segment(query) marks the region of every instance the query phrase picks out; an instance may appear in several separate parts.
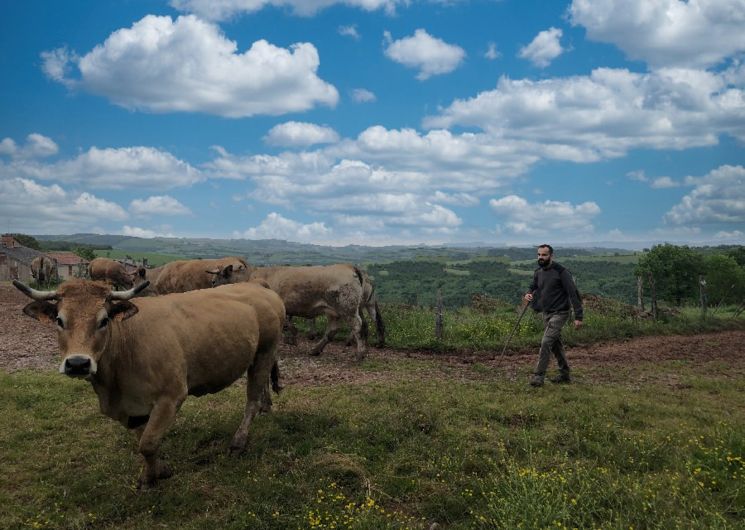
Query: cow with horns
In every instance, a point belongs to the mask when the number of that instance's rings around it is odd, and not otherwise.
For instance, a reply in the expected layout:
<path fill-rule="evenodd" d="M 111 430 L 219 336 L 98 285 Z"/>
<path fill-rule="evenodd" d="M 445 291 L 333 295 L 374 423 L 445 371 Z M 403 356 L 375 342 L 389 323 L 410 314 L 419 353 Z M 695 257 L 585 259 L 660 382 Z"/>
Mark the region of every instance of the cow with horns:
<path fill-rule="evenodd" d="M 114 291 L 107 283 L 83 280 L 70 280 L 54 291 L 37 291 L 18 281 L 12 283 L 34 301 L 23 308 L 24 313 L 43 322 L 57 326 L 62 361 L 59 371 L 68 376 L 88 379 L 98 397 L 101 412 L 136 432 L 144 466 L 139 481 L 139 486 L 150 486 L 172 474 L 169 467 L 157 458 L 159 447 L 186 396 L 218 392 L 247 372 L 247 400 L 243 419 L 231 442 L 231 451 L 240 453 L 246 446 L 249 426 L 255 416 L 268 402 L 267 386 L 271 378 L 273 390 L 279 392 L 276 350 L 281 339 L 285 308 L 277 294 L 257 283 L 247 282 L 213 289 L 131 300 L 147 286 L 147 282 L 127 291 Z"/>

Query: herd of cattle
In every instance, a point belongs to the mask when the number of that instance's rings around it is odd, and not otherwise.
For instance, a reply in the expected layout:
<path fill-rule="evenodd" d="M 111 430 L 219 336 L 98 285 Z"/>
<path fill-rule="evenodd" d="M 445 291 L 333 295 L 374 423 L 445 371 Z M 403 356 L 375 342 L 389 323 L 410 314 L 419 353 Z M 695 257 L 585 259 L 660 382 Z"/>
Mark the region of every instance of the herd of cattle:
<path fill-rule="evenodd" d="M 350 264 L 301 267 L 252 267 L 242 258 L 230 258 L 174 261 L 156 269 L 140 268 L 131 274 L 117 261 L 97 257 L 89 265 L 90 280 L 75 279 L 65 282 L 53 291 L 40 291 L 15 280 L 13 284 L 33 301 L 23 308 L 25 314 L 58 328 L 58 341 L 62 358 L 60 373 L 89 380 L 98 396 L 101 412 L 135 431 L 144 464 L 138 485 L 151 486 L 172 474 L 168 466 L 157 457 L 160 444 L 187 396 L 218 392 L 247 373 L 247 400 L 243 419 L 230 444 L 231 452 L 241 452 L 246 446 L 249 425 L 257 413 L 271 409 L 270 388 L 279 393 L 278 347 L 289 318 L 326 316 L 328 324 L 322 337 L 310 352 L 318 356 L 344 322 L 349 326 L 359 360 L 365 357 L 366 327 L 362 312 L 366 311 L 376 324 L 379 346 L 384 342 L 384 328 L 371 283 L 365 272 Z"/>

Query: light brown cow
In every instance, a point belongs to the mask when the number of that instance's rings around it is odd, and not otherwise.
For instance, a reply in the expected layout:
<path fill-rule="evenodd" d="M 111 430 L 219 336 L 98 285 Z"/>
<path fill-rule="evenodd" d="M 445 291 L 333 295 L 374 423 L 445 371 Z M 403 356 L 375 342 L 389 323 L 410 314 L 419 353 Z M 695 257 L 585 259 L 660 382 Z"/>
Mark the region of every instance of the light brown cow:
<path fill-rule="evenodd" d="M 217 259 L 187 260 L 174 261 L 164 265 L 153 286 L 155 292 L 160 295 L 171 293 L 185 292 L 192 290 L 209 288 L 213 286 L 213 280 L 229 267 L 231 272 L 236 272 L 241 281 L 248 279 L 248 275 L 252 269 L 244 259 L 239 257 L 226 257 Z"/>
<path fill-rule="evenodd" d="M 359 313 L 363 295 L 363 276 L 358 268 L 348 263 L 324 266 L 284 266 L 255 268 L 250 275 L 251 281 L 265 281 L 282 299 L 285 305 L 287 315 L 311 318 L 325 314 L 329 323 L 320 341 L 311 348 L 311 355 L 319 355 L 338 331 L 341 321 L 347 323 L 357 346 L 357 360 L 365 359 L 365 343 L 361 336 L 362 320 Z M 218 275 L 215 279 L 216 284 L 242 281 L 231 275 Z"/>
<path fill-rule="evenodd" d="M 101 412 L 136 432 L 145 464 L 138 484 L 148 486 L 171 475 L 170 469 L 157 458 L 159 446 L 187 395 L 200 395 L 220 391 L 247 372 L 247 400 L 243 419 L 231 442 L 231 451 L 241 452 L 246 446 L 249 425 L 259 410 L 270 376 L 274 389 L 278 392 L 277 347 L 281 339 L 284 307 L 276 293 L 252 281 L 218 288 L 129 301 L 148 283 L 127 291 L 113 291 L 107 283 L 84 280 L 70 280 L 54 291 L 36 291 L 15 280 L 14 285 L 34 300 L 24 308 L 24 313 L 41 321 L 57 325 L 59 345 L 62 357 L 60 371 L 68 376 L 87 378 L 98 396 Z"/>
<path fill-rule="evenodd" d="M 91 280 L 103 281 L 111 284 L 116 287 L 123 288 L 132 288 L 134 283 L 134 276 L 127 272 L 126 268 L 119 262 L 109 258 L 99 257 L 94 259 L 89 263 L 88 270 L 89 276 Z"/>
<path fill-rule="evenodd" d="M 31 265 L 31 272 L 34 279 L 36 279 L 38 285 L 49 285 L 59 280 L 57 264 L 54 260 L 44 255 L 40 255 L 33 259 Z"/>
<path fill-rule="evenodd" d="M 362 311 L 366 311 L 371 321 L 375 322 L 376 328 L 377 340 L 376 347 L 381 348 L 385 346 L 385 327 L 381 312 L 379 308 L 375 291 L 374 285 L 366 271 L 360 270 L 363 280 L 363 286 L 362 301 L 359 310 L 359 315 L 362 320 L 362 326 L 361 333 L 364 340 L 367 341 L 369 335 L 368 324 Z M 319 337 L 316 327 L 316 318 L 310 319 L 309 326 L 308 338 L 314 339 Z M 350 333 L 345 343 L 347 346 L 351 346 L 354 340 L 354 336 Z"/>

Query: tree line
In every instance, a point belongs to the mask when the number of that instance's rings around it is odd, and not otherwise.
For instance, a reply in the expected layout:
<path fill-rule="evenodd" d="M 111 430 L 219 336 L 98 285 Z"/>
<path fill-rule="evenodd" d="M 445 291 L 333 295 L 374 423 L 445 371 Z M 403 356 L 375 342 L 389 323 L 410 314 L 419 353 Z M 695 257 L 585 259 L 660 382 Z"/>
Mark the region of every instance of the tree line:
<path fill-rule="evenodd" d="M 698 249 L 670 244 L 655 245 L 642 255 L 634 272 L 649 287 L 652 280 L 658 298 L 665 300 L 674 305 L 679 306 L 700 301 L 703 290 L 709 304 L 739 304 L 745 301 L 745 246 L 730 247 L 723 250 L 703 252 Z"/>

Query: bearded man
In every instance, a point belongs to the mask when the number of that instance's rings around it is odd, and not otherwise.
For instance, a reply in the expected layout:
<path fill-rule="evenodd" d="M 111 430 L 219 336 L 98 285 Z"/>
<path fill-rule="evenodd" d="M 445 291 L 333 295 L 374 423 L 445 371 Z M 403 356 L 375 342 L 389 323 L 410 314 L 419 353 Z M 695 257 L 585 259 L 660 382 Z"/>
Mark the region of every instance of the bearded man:
<path fill-rule="evenodd" d="M 529 303 L 535 311 L 543 313 L 544 333 L 541 343 L 538 361 L 529 385 L 536 387 L 543 386 L 546 371 L 552 354 L 556 357 L 559 368 L 559 375 L 550 380 L 555 383 L 567 383 L 571 382 L 570 371 L 561 338 L 561 330 L 570 317 L 570 305 L 574 312 L 574 329 L 579 329 L 583 323 L 583 306 L 577 289 L 569 270 L 553 260 L 554 251 L 551 245 L 543 244 L 537 248 L 538 265 L 528 292 L 524 296 L 525 301 Z"/>

